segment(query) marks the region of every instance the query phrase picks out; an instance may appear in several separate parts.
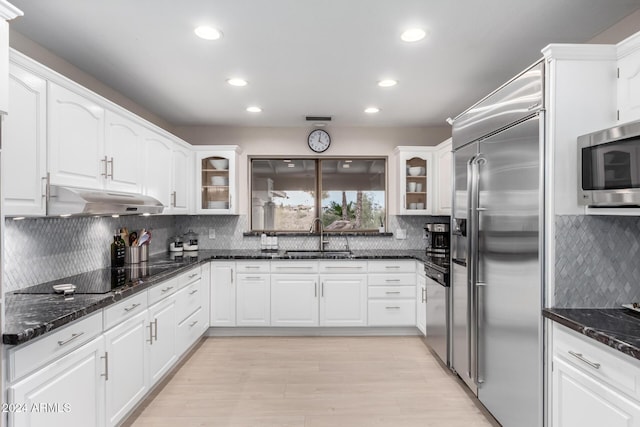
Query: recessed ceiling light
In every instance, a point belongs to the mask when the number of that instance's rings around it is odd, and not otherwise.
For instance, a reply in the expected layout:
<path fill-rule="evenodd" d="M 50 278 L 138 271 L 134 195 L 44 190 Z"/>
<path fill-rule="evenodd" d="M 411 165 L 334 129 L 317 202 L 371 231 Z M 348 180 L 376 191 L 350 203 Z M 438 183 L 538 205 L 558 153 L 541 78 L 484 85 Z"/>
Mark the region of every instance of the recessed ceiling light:
<path fill-rule="evenodd" d="M 375 107 L 369 107 L 365 109 L 364 112 L 370 114 L 378 113 L 380 110 L 379 108 Z"/>
<path fill-rule="evenodd" d="M 13 218 L 14 221 L 18 221 L 23 220 L 26 218 L 23 216 L 21 217 L 17 217 Z"/>
<path fill-rule="evenodd" d="M 344 168 L 350 168 L 350 165 L 347 163 L 346 163 L 341 166 Z"/>
<path fill-rule="evenodd" d="M 288 166 L 288 168 L 294 168 L 295 166 L 295 164 L 294 163 L 290 163 L 286 166 Z"/>
<path fill-rule="evenodd" d="M 290 159 L 284 159 L 283 162 L 288 163 L 292 162 L 291 161 Z"/>
<path fill-rule="evenodd" d="M 203 39 L 208 40 L 219 40 L 222 36 L 222 32 L 214 28 L 207 26 L 198 26 L 194 31 L 197 36 Z"/>
<path fill-rule="evenodd" d="M 426 35 L 426 33 L 423 29 L 417 28 L 412 28 L 404 31 L 401 35 L 401 39 L 406 42 L 416 42 L 423 39 Z"/>
<path fill-rule="evenodd" d="M 378 82 L 378 86 L 383 87 L 390 87 L 394 86 L 398 83 L 396 80 L 390 79 L 386 79 Z"/>
<path fill-rule="evenodd" d="M 118 218 L 121 216 L 118 214 L 112 214 L 111 217 L 114 218 Z"/>
<path fill-rule="evenodd" d="M 227 83 L 233 86 L 242 87 L 247 85 L 249 83 L 245 80 L 240 78 L 229 78 L 231 79 L 227 79 Z"/>
<path fill-rule="evenodd" d="M 256 106 L 251 106 L 246 108 L 246 111 L 253 113 L 257 113 L 262 112 L 262 109 L 260 107 Z"/>
<path fill-rule="evenodd" d="M 314 126 L 317 127 L 325 127 L 326 125 L 326 123 L 325 123 L 317 122 L 319 123 L 314 123 Z"/>
<path fill-rule="evenodd" d="M 71 214 L 60 214 L 59 216 L 63 218 L 66 218 L 71 217 Z"/>

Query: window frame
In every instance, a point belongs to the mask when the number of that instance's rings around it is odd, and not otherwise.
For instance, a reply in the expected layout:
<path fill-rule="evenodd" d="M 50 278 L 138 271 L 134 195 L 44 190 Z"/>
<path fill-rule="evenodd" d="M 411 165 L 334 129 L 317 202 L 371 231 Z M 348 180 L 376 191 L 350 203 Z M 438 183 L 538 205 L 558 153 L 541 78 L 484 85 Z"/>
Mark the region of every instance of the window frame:
<path fill-rule="evenodd" d="M 386 228 L 388 223 L 389 213 L 389 156 L 325 156 L 319 157 L 315 156 L 284 156 L 256 155 L 247 157 L 248 166 L 247 171 L 249 187 L 248 198 L 248 224 L 249 232 L 256 233 L 262 233 L 293 234 L 308 234 L 309 230 L 283 230 L 275 229 L 271 230 L 257 229 L 253 229 L 253 214 L 252 203 L 254 187 L 253 178 L 253 160 L 278 160 L 280 161 L 288 159 L 295 160 L 311 160 L 315 162 L 315 212 L 322 212 L 322 161 L 327 160 L 379 160 L 384 162 L 384 204 L 384 223 Z M 353 234 L 357 233 L 366 234 L 380 234 L 379 229 L 357 229 L 355 230 L 323 230 L 324 233 L 331 234 Z M 319 233 L 318 223 L 314 221 L 313 225 L 314 229 L 310 233 Z"/>

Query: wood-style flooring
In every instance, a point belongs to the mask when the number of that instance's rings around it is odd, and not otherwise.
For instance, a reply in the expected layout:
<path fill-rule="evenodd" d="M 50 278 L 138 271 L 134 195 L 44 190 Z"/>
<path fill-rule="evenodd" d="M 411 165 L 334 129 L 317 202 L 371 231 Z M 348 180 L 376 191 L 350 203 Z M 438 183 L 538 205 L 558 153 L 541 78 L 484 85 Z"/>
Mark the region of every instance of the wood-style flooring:
<path fill-rule="evenodd" d="M 183 364 L 176 373 L 127 420 L 125 426 L 184 427 L 207 426 L 224 427 L 430 427 L 473 427 L 498 425 L 486 416 L 458 379 L 441 365 L 418 337 L 236 337 L 232 338 L 208 338 Z"/>

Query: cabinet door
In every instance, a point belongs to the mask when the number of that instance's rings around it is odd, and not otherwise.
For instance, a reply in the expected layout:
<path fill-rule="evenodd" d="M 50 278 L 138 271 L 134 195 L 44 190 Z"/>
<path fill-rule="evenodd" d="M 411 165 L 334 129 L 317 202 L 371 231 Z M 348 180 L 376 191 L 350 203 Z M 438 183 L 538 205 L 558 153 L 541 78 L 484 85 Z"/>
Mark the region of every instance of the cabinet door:
<path fill-rule="evenodd" d="M 367 276 L 358 274 L 337 274 L 335 275 L 320 275 L 320 326 L 367 326 Z"/>
<path fill-rule="evenodd" d="M 172 366 L 177 359 L 176 346 L 176 328 L 177 324 L 175 302 L 174 296 L 171 296 L 149 308 L 149 321 L 147 325 L 150 342 L 149 343 L 149 375 L 150 385 L 155 384 Z"/>
<path fill-rule="evenodd" d="M 276 274 L 271 276 L 271 326 L 318 326 L 318 276 L 314 274 L 313 275 L 287 274 Z"/>
<path fill-rule="evenodd" d="M 193 187 L 193 171 L 190 167 L 193 161 L 192 154 L 188 149 L 174 145 L 173 156 L 173 164 L 172 177 L 173 187 L 171 205 L 170 209 L 174 214 L 185 213 L 189 213 L 189 195 Z"/>
<path fill-rule="evenodd" d="M 104 409 L 106 370 L 106 364 L 103 338 L 101 336 L 51 363 L 8 388 L 9 404 L 23 405 L 21 411 L 9 411 L 9 425 L 37 427 L 104 426 Z"/>
<path fill-rule="evenodd" d="M 9 78 L 9 95 L 11 99 L 11 112 L 6 117 L 3 124 L 2 153 L 3 162 L 2 173 L 2 194 L 4 198 L 4 215 L 19 216 L 27 215 L 42 216 L 46 214 L 45 188 L 46 172 L 46 81 L 16 65 L 11 64 Z"/>
<path fill-rule="evenodd" d="M 617 82 L 618 121 L 622 123 L 638 120 L 640 119 L 640 50 L 639 50 L 620 59 L 618 63 L 618 68 L 619 76 Z"/>
<path fill-rule="evenodd" d="M 432 184 L 434 173 L 432 166 L 432 148 L 428 151 L 415 152 L 403 151 L 399 151 L 399 187 L 398 214 L 403 215 L 421 215 L 430 214 L 434 211 L 433 204 Z"/>
<path fill-rule="evenodd" d="M 426 278 L 419 274 L 417 275 L 416 298 L 416 325 L 422 334 L 423 335 L 427 335 L 426 326 L 427 311 L 426 300 Z"/>
<path fill-rule="evenodd" d="M 436 193 L 437 201 L 435 208 L 436 213 L 443 215 L 450 215 L 451 211 L 452 197 L 451 187 L 452 175 L 451 161 L 452 163 L 451 140 L 450 138 L 448 141 L 440 145 L 436 154 L 437 156 L 437 179 L 436 181 L 437 189 Z"/>
<path fill-rule="evenodd" d="M 110 111 L 106 111 L 106 129 L 105 152 L 107 159 L 107 167 L 106 187 L 113 190 L 137 193 L 141 193 L 141 178 L 144 171 L 144 160 L 142 147 L 143 143 L 142 136 L 143 127 L 132 120 Z"/>
<path fill-rule="evenodd" d="M 196 188 L 197 192 L 195 204 L 197 213 L 208 214 L 237 214 L 237 204 L 238 206 L 236 194 L 237 183 L 236 162 L 237 153 L 234 151 L 205 151 L 196 154 Z"/>
<path fill-rule="evenodd" d="M 144 184 L 145 182 L 144 194 L 155 198 L 161 202 L 165 207 L 165 211 L 171 206 L 172 194 L 173 142 L 162 136 L 153 132 L 149 132 L 144 136 L 145 156 L 145 173 Z"/>
<path fill-rule="evenodd" d="M 588 374 L 564 361 L 561 357 L 553 357 L 553 386 L 552 409 L 553 427 L 607 426 L 612 427 L 640 427 L 640 404 L 626 397 Z"/>
<path fill-rule="evenodd" d="M 237 320 L 237 326 L 269 326 L 271 321 L 270 312 L 270 274 L 237 274 L 236 312 Z"/>
<path fill-rule="evenodd" d="M 56 184 L 99 189 L 103 188 L 108 165 L 104 153 L 104 109 L 91 100 L 49 81 L 48 104 L 48 165 L 51 176 L 51 183 Z"/>
<path fill-rule="evenodd" d="M 211 262 L 211 290 L 210 323 L 211 326 L 236 326 L 236 291 L 234 270 L 235 268 L 235 263 Z"/>
<path fill-rule="evenodd" d="M 148 357 L 149 342 L 151 338 L 146 310 L 109 330 L 104 334 L 106 349 L 109 359 L 109 377 L 106 383 L 106 425 L 115 426 L 138 402 L 144 396 L 148 389 L 148 371 L 146 367 L 146 361 Z"/>
<path fill-rule="evenodd" d="M 9 63 L 8 65 L 9 51 L 9 23 L 4 19 L 0 19 L 0 77 L 0 102 L 0 113 L 8 111 L 9 97 L 8 83 L 6 77 L 8 74 Z"/>

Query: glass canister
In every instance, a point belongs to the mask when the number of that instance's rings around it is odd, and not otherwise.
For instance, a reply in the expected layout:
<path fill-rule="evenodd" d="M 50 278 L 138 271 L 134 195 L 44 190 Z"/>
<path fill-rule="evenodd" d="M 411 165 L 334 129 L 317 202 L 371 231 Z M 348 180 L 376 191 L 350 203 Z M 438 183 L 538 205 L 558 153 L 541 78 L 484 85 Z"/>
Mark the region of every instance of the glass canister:
<path fill-rule="evenodd" d="M 169 248 L 169 252 L 182 252 L 184 249 L 184 244 L 183 240 L 181 236 L 175 236 L 171 238 L 170 239 Z"/>
<path fill-rule="evenodd" d="M 187 233 L 185 233 L 183 237 L 184 241 L 183 246 L 185 251 L 197 251 L 198 249 L 198 235 L 190 229 Z"/>

